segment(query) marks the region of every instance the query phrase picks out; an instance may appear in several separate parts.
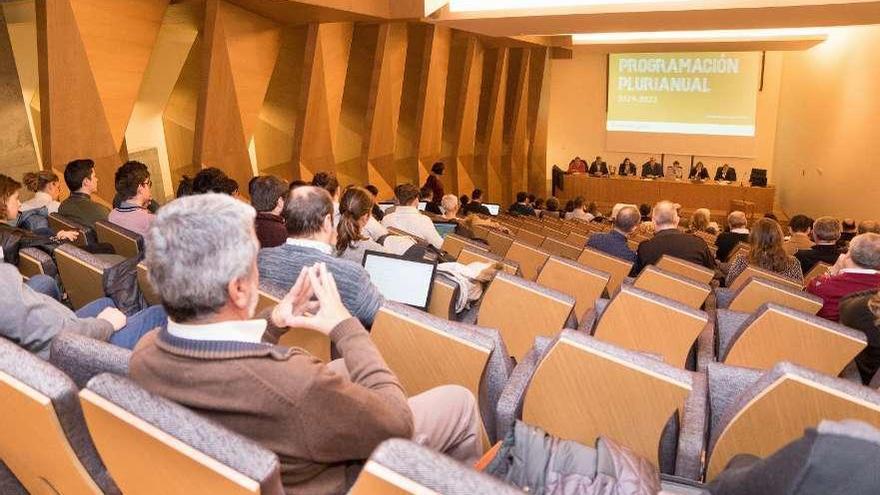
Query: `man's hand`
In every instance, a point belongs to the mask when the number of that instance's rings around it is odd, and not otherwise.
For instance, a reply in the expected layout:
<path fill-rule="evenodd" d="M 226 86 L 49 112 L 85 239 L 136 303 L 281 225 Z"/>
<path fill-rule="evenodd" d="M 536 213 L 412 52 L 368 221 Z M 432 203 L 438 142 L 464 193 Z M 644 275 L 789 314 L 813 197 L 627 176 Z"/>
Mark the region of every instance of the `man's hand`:
<path fill-rule="evenodd" d="M 67 231 L 60 231 L 56 234 L 56 238 L 62 240 L 69 241 L 71 242 L 76 240 L 79 236 L 79 232 L 75 231 L 65 230 Z"/>
<path fill-rule="evenodd" d="M 294 317 L 302 316 L 308 312 L 313 312 L 317 310 L 318 303 L 310 301 L 314 293 L 311 286 L 311 282 L 308 276 L 310 268 L 303 267 L 294 285 L 281 301 L 273 310 L 270 317 L 271 321 L 276 327 L 282 328 L 294 326 L 290 323 Z"/>
<path fill-rule="evenodd" d="M 97 317 L 110 323 L 113 327 L 114 331 L 118 331 L 126 325 L 127 320 L 125 314 L 116 308 L 109 307 L 100 312 Z"/>
<path fill-rule="evenodd" d="M 311 315 L 309 311 L 304 311 L 299 314 L 292 314 L 285 322 L 287 326 L 314 330 L 327 335 L 344 320 L 351 318 L 351 315 L 342 302 L 334 278 L 323 263 L 319 263 L 308 269 L 307 274 L 311 291 L 317 299 L 317 312 Z"/>

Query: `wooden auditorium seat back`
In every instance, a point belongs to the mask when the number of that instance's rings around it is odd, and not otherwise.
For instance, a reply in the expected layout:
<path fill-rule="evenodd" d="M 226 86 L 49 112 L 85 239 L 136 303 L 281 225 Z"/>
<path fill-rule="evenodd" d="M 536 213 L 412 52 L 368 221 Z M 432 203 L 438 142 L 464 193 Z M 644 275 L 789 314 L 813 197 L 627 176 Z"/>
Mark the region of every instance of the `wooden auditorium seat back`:
<path fill-rule="evenodd" d="M 264 448 L 201 417 L 181 406 L 148 393 L 126 378 L 103 373 L 92 379 L 79 396 L 84 415 L 95 444 L 111 475 L 125 495 L 213 493 L 236 495 L 283 495 L 277 456 Z"/>
<path fill-rule="evenodd" d="M 738 242 L 734 247 L 728 254 L 727 259 L 722 261 L 726 261 L 730 262 L 736 259 L 739 254 L 748 255 L 751 249 L 750 245 L 746 242 Z"/>
<path fill-rule="evenodd" d="M 565 241 L 569 234 L 566 231 L 558 230 L 552 226 L 545 224 L 542 229 L 542 234 L 547 238 L 551 238 L 561 242 Z"/>
<path fill-rule="evenodd" d="M 490 230 L 487 234 L 487 242 L 489 246 L 489 251 L 498 256 L 504 257 L 514 240 L 514 238 L 495 230 Z"/>
<path fill-rule="evenodd" d="M 585 246 L 587 241 L 587 235 L 582 234 L 576 231 L 571 231 L 565 240 L 566 243 L 570 245 L 581 246 Z"/>
<path fill-rule="evenodd" d="M 773 303 L 807 313 L 816 315 L 823 305 L 821 298 L 794 288 L 789 284 L 779 284 L 761 277 L 753 277 L 744 283 L 735 294 L 728 308 L 733 311 L 748 313 L 754 313 L 762 304 Z"/>
<path fill-rule="evenodd" d="M 621 290 L 610 302 L 598 321 L 593 335 L 599 339 L 627 349 L 659 355 L 666 363 L 684 369 L 689 352 L 700 334 L 709 324 L 709 318 L 706 313 L 696 310 L 676 301 L 626 285 Z"/>
<path fill-rule="evenodd" d="M 544 241 L 545 237 L 542 233 L 534 231 L 536 230 L 540 230 L 540 227 L 529 227 L 528 229 L 522 228 L 518 231 L 515 237 L 518 240 L 528 245 L 535 247 L 540 247 Z"/>
<path fill-rule="evenodd" d="M 802 290 L 804 286 L 800 282 L 773 272 L 771 271 L 762 269 L 758 267 L 749 265 L 731 284 L 728 289 L 735 291 L 741 288 L 749 279 L 759 277 L 781 285 L 787 286 L 796 291 Z"/>
<path fill-rule="evenodd" d="M 371 331 L 371 338 L 390 368 L 398 378 L 408 398 L 442 385 L 458 385 L 467 389 L 477 398 L 486 397 L 481 391 L 482 382 L 494 345 L 490 338 L 475 331 L 474 327 L 437 319 L 417 310 L 388 301 L 378 312 Z M 493 431 L 494 423 L 484 428 L 483 437 L 485 450 L 490 446 L 486 430 Z M 494 412 L 494 407 L 481 407 L 481 411 Z"/>
<path fill-rule="evenodd" d="M 467 246 L 461 252 L 457 261 L 463 264 L 467 264 L 475 262 L 486 263 L 501 263 L 503 266 L 503 271 L 511 275 L 519 275 L 519 264 L 513 261 L 504 259 L 488 251 L 480 250 Z"/>
<path fill-rule="evenodd" d="M 644 355 L 624 350 L 577 332 L 565 330 L 538 366 L 526 392 L 522 416 L 524 422 L 542 428 L 549 434 L 593 446 L 599 436 L 606 436 L 628 447 L 654 464 L 659 466 L 659 447 L 662 433 L 670 417 L 683 409 L 692 385 L 690 373 L 677 369 Z"/>
<path fill-rule="evenodd" d="M 550 255 L 549 253 L 520 241 L 513 241 L 504 258 L 518 263 L 523 278 L 532 281 L 536 280 L 541 269 L 546 262 Z"/>
<path fill-rule="evenodd" d="M 126 258 L 130 258 L 137 257 L 144 249 L 144 238 L 139 234 L 114 224 L 108 221 L 102 221 L 100 220 L 95 223 L 95 229 L 99 242 L 106 243 L 112 245 L 116 253 Z"/>
<path fill-rule="evenodd" d="M 278 345 L 286 347 L 298 347 L 306 350 L 314 356 L 326 363 L 330 361 L 330 342 L 329 337 L 319 332 L 309 329 L 291 328 L 279 338 Z M 261 287 L 259 291 L 259 296 L 256 313 L 254 314 L 260 314 L 274 307 L 280 302 L 284 295 L 283 293 L 275 288 Z"/>
<path fill-rule="evenodd" d="M 459 286 L 454 280 L 441 273 L 437 273 L 433 281 L 430 296 L 427 313 L 444 319 L 451 320 L 455 318 L 456 301 L 458 296 Z"/>
<path fill-rule="evenodd" d="M 773 304 L 766 304 L 747 320 L 734 335 L 724 339 L 726 343 L 720 351 L 719 361 L 729 365 L 760 369 L 769 369 L 779 362 L 786 361 L 810 368 L 832 376 L 838 376 L 843 370 L 867 345 L 865 334 L 816 316 Z"/>
<path fill-rule="evenodd" d="M 80 247 L 84 247 L 97 241 L 97 237 L 95 233 L 94 229 L 80 224 L 57 213 L 50 213 L 48 219 L 49 228 L 56 233 L 63 230 L 70 230 L 79 232 L 79 235 L 73 244 Z"/>
<path fill-rule="evenodd" d="M 828 376 L 787 362 L 778 364 L 742 392 L 725 411 L 711 435 L 708 456 L 707 481 L 714 479 L 735 455 L 750 454 L 763 458 L 772 454 L 791 442 L 802 437 L 806 429 L 816 427 L 822 421 L 858 420 L 880 428 L 880 394 L 870 388 L 841 379 Z"/>
<path fill-rule="evenodd" d="M 703 284 L 709 284 L 715 276 L 715 271 L 694 263 L 667 255 L 663 255 L 660 260 L 656 263 L 657 267 L 665 271 L 676 274 L 694 280 Z"/>
<path fill-rule="evenodd" d="M 633 286 L 637 288 L 675 300 L 695 309 L 700 309 L 711 292 L 711 286 L 690 279 L 671 272 L 667 272 L 655 266 L 646 266 L 635 280 Z"/>
<path fill-rule="evenodd" d="M 108 260 L 114 256 L 104 257 L 99 257 L 66 243 L 53 251 L 61 280 L 69 296 L 74 309 L 78 309 L 97 299 L 105 297 L 103 281 L 103 271 L 114 263 Z M 123 260 L 120 256 L 119 261 Z"/>
<path fill-rule="evenodd" d="M 547 236 L 540 247 L 545 251 L 551 254 L 572 260 L 577 260 L 583 250 L 582 245 L 571 245 L 564 241 Z"/>
<path fill-rule="evenodd" d="M 449 234 L 443 239 L 442 250 L 457 259 L 461 251 L 465 247 L 470 247 L 476 249 L 488 250 L 483 245 L 461 236 L 454 234 Z"/>
<path fill-rule="evenodd" d="M 576 302 L 575 311 L 579 321 L 595 305 L 595 301 L 600 298 L 606 289 L 610 278 L 610 274 L 593 269 L 567 259 L 551 256 L 544 265 L 537 279 L 539 285 L 550 288 L 575 298 Z"/>
<path fill-rule="evenodd" d="M 161 299 L 158 293 L 149 280 L 149 271 L 145 263 L 146 262 L 140 262 L 137 267 L 137 278 L 140 289 L 146 301 L 150 305 L 156 305 L 161 304 Z"/>
<path fill-rule="evenodd" d="M 106 474 L 97 457 L 88 434 L 82 435 L 85 429 L 76 400 L 77 387 L 67 376 L 44 361 L 13 343 L 4 339 L 0 343 L 0 418 L 4 424 L 0 431 L 0 457 L 28 493 L 39 494 L 102 494 L 107 487 L 99 487 L 94 476 Z M 79 436 L 68 438 L 67 428 L 78 430 Z M 92 461 L 92 474 L 83 462 Z M 100 472 L 93 471 L 99 466 Z M 62 414 L 68 417 L 62 420 Z"/>
<path fill-rule="evenodd" d="M 824 262 L 819 262 L 805 275 L 804 280 L 804 286 L 807 286 L 813 280 L 820 277 L 824 276 L 830 272 L 832 265 Z"/>
<path fill-rule="evenodd" d="M 609 273 L 610 277 L 608 285 L 608 293 L 611 297 L 618 292 L 623 282 L 629 275 L 632 269 L 632 263 L 591 248 L 585 248 L 577 261 L 580 264 L 599 271 Z"/>
<path fill-rule="evenodd" d="M 18 268 L 22 276 L 29 278 L 38 275 L 44 275 L 53 276 L 57 275 L 57 266 L 51 255 L 37 248 L 24 248 L 19 250 L 19 257 Z"/>
<path fill-rule="evenodd" d="M 479 326 L 498 329 L 511 355 L 520 361 L 532 347 L 535 337 L 540 336 L 552 337 L 557 335 L 566 325 L 575 305 L 574 298 L 518 277 L 499 272 L 489 286 L 484 296 L 478 313 L 477 322 Z"/>

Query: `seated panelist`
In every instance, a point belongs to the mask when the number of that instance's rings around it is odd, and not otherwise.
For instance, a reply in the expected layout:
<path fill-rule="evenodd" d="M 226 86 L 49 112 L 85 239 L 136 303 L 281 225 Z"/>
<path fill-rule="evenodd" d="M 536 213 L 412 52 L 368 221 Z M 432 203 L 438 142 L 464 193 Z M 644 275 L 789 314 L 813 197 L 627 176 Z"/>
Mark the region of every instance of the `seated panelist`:
<path fill-rule="evenodd" d="M 628 158 L 625 158 L 623 162 L 619 165 L 618 172 L 618 176 L 637 176 L 638 174 L 636 165 Z"/>
<path fill-rule="evenodd" d="M 691 169 L 689 175 L 689 180 L 708 180 L 710 177 L 709 171 L 705 167 L 702 162 L 697 162 Z"/>
<path fill-rule="evenodd" d="M 600 156 L 597 156 L 594 162 L 590 165 L 589 172 L 590 175 L 599 176 L 609 176 L 609 170 L 606 162 L 602 160 Z"/>
<path fill-rule="evenodd" d="M 723 166 L 717 168 L 714 180 L 716 181 L 720 181 L 735 182 L 737 178 L 736 170 L 730 165 L 725 163 Z"/>
<path fill-rule="evenodd" d="M 643 163 L 641 176 L 644 178 L 649 178 L 664 177 L 664 172 L 662 164 L 656 161 L 654 157 L 651 157 L 649 161 L 644 164 Z"/>
<path fill-rule="evenodd" d="M 587 173 L 587 163 L 577 155 L 569 164 L 567 173 L 573 174 L 574 173 Z"/>

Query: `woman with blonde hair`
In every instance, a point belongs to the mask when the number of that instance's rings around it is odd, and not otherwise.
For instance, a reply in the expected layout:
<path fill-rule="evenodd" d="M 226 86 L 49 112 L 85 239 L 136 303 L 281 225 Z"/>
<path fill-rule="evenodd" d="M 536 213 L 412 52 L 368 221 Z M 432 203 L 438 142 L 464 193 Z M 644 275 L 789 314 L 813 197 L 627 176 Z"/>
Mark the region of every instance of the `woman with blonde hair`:
<path fill-rule="evenodd" d="M 21 204 L 20 211 L 26 211 L 46 207 L 49 213 L 56 213 L 60 205 L 59 199 L 61 191 L 60 183 L 58 175 L 51 171 L 45 170 L 43 171 L 26 173 L 23 177 L 23 183 L 28 190 L 34 193 L 34 196 Z"/>
<path fill-rule="evenodd" d="M 788 255 L 783 247 L 784 235 L 781 226 L 774 220 L 767 218 L 761 218 L 753 227 L 749 235 L 750 249 L 748 253 L 740 252 L 730 265 L 726 279 L 726 285 L 730 286 L 737 277 L 749 266 L 753 266 L 776 273 L 796 281 L 802 283 L 804 278 L 800 263 L 795 257 Z"/>
<path fill-rule="evenodd" d="M 705 208 L 700 208 L 695 210 L 691 217 L 688 232 L 692 233 L 703 232 L 708 232 L 711 221 L 711 213 L 709 209 Z"/>

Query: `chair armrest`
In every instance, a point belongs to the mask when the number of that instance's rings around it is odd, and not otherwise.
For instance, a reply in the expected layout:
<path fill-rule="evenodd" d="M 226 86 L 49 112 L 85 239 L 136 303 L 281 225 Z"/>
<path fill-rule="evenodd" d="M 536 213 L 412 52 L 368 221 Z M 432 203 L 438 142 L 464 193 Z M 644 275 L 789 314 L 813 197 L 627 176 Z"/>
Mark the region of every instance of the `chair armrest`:
<path fill-rule="evenodd" d="M 706 446 L 706 438 L 708 419 L 708 388 L 707 375 L 703 373 L 693 373 L 692 390 L 687 399 L 681 417 L 681 423 L 677 453 L 675 471 L 676 476 L 698 481 L 702 479 L 703 465 L 703 456 Z"/>
<path fill-rule="evenodd" d="M 495 438 L 503 440 L 514 427 L 516 420 L 521 418 L 524 399 L 527 388 L 536 370 L 543 352 L 533 347 L 516 366 L 510 376 L 499 398 L 496 408 L 496 427 L 497 433 Z"/>
<path fill-rule="evenodd" d="M 709 364 L 717 361 L 715 349 L 715 330 L 714 325 L 710 322 L 698 337 L 697 344 L 698 348 L 697 353 L 697 363 L 696 370 L 701 373 L 705 373 Z"/>

